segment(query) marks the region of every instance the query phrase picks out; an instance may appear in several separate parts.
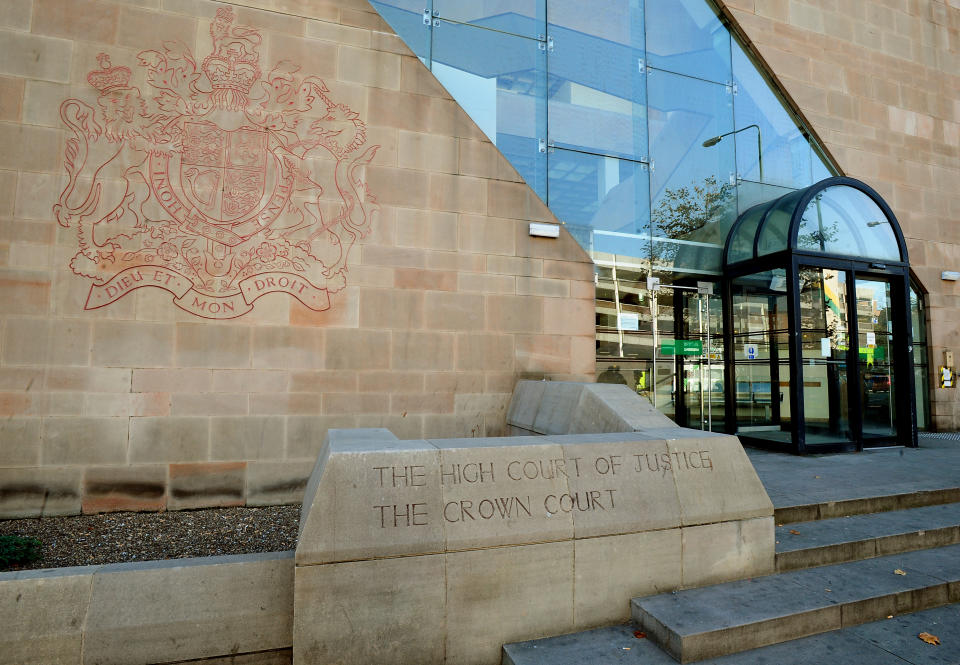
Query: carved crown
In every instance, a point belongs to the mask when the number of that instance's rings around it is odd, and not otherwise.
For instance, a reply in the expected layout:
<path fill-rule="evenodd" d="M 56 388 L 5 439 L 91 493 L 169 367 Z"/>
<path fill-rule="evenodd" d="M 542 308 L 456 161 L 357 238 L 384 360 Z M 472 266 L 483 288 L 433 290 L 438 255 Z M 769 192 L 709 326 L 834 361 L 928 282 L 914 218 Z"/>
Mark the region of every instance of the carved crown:
<path fill-rule="evenodd" d="M 201 67 L 208 78 L 214 90 L 234 90 L 246 95 L 261 75 L 258 50 L 262 38 L 256 30 L 242 26 L 233 26 L 233 11 L 229 8 L 223 7 L 217 10 L 216 17 L 210 26 L 210 30 L 214 51 L 203 60 Z"/>
<path fill-rule="evenodd" d="M 101 53 L 96 57 L 101 69 L 91 71 L 87 76 L 87 81 L 103 95 L 115 89 L 128 87 L 132 73 L 130 69 L 123 66 L 111 67 L 110 58 L 107 54 Z"/>

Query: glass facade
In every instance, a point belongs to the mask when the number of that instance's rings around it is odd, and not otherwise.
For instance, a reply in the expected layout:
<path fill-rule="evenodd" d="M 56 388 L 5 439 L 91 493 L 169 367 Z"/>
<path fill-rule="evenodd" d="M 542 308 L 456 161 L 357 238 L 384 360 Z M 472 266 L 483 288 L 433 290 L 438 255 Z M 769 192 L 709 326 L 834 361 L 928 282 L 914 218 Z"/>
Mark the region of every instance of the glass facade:
<path fill-rule="evenodd" d="M 791 214 L 804 189 L 837 173 L 806 128 L 708 0 L 406 0 L 372 0 L 373 4 L 595 260 L 597 275 L 597 380 L 627 384 L 683 425 L 716 429 L 790 432 L 791 418 L 787 312 L 788 277 L 783 269 L 769 269 L 724 283 L 724 265 L 769 256 L 790 248 Z M 821 191 L 804 213 L 797 248 L 826 255 L 847 252 L 879 261 L 901 261 L 893 229 L 876 204 L 858 190 L 840 187 Z M 832 356 L 812 355 L 797 383 L 828 386 L 845 380 L 846 367 Z M 842 433 L 849 404 L 837 402 L 838 413 L 803 413 L 807 421 Z M 824 304 L 831 273 L 823 271 L 805 285 L 804 298 Z M 823 316 L 804 330 L 812 353 L 821 351 L 827 324 Z M 698 355 L 678 354 L 680 339 L 701 343 Z M 831 348 L 841 354 L 847 343 L 836 338 Z M 660 290 L 647 288 L 650 277 L 660 279 Z M 823 408 L 811 397 L 808 409 Z M 739 217 L 730 245 L 726 240 Z"/>

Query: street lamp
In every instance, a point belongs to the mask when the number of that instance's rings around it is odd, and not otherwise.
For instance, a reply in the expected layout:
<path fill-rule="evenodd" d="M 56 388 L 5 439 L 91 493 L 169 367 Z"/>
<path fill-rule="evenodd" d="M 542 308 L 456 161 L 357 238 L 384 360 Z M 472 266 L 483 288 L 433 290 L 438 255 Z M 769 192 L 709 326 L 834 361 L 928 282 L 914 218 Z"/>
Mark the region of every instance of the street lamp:
<path fill-rule="evenodd" d="M 763 182 L 762 146 L 761 135 L 761 128 L 756 124 L 751 124 L 744 127 L 710 138 L 702 143 L 702 147 L 711 147 L 717 145 L 724 137 L 744 131 L 751 128 L 755 128 L 758 133 L 758 138 L 757 142 L 758 148 L 758 161 L 760 181 Z"/>

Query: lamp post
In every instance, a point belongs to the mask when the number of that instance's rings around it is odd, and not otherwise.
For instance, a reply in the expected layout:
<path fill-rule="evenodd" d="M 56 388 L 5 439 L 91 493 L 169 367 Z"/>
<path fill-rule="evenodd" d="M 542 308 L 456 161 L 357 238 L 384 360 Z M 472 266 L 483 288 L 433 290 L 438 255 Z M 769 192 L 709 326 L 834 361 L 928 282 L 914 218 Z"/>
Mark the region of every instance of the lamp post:
<path fill-rule="evenodd" d="M 763 182 L 762 144 L 760 127 L 756 124 L 751 124 L 744 127 L 710 138 L 702 143 L 702 147 L 711 147 L 718 144 L 724 137 L 744 131 L 751 128 L 755 128 L 758 133 L 757 143 L 758 147 L 758 161 L 760 181 Z"/>

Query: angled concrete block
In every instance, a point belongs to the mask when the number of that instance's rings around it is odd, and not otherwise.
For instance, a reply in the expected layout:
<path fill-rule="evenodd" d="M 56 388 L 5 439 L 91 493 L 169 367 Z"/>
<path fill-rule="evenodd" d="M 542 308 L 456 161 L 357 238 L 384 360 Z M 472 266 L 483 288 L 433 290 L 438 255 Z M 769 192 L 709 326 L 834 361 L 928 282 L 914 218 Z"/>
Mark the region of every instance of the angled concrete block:
<path fill-rule="evenodd" d="M 327 440 L 309 483 L 301 516 L 300 536 L 297 548 L 297 565 L 369 559 L 385 556 L 419 554 L 443 551 L 439 454 L 436 448 L 424 441 L 409 441 L 351 438 L 333 433 Z"/>
<path fill-rule="evenodd" d="M 575 538 L 582 538 L 638 532 L 677 527 L 681 524 L 681 510 L 674 470 L 667 465 L 667 446 L 663 440 L 637 441 L 634 433 L 598 435 L 572 435 L 546 438 L 562 442 L 563 456 L 570 471 L 569 494 L 549 506 L 573 515 Z"/>
<path fill-rule="evenodd" d="M 570 427 L 574 414 L 575 408 L 579 400 L 584 384 L 567 382 L 547 382 L 533 426 L 534 431 L 544 434 L 565 434 L 570 432 Z"/>
<path fill-rule="evenodd" d="M 667 438 L 668 462 L 672 465 L 681 507 L 683 526 L 769 516 L 773 516 L 773 506 L 753 466 L 736 437 L 676 427 L 673 436 Z"/>
<path fill-rule="evenodd" d="M 521 381 L 516 384 L 508 411 L 507 423 L 529 431 L 533 431 L 537 414 L 547 383 L 543 381 Z"/>
<path fill-rule="evenodd" d="M 566 466 L 561 447 L 549 444 L 543 437 L 511 437 L 496 439 L 481 439 L 486 443 L 475 444 L 473 439 L 435 440 L 429 442 L 439 448 L 442 497 L 442 523 L 445 540 L 445 550 L 449 552 L 479 547 L 536 543 L 572 539 L 574 534 L 574 522 L 571 513 L 547 508 L 549 497 L 563 497 L 569 492 Z"/>

